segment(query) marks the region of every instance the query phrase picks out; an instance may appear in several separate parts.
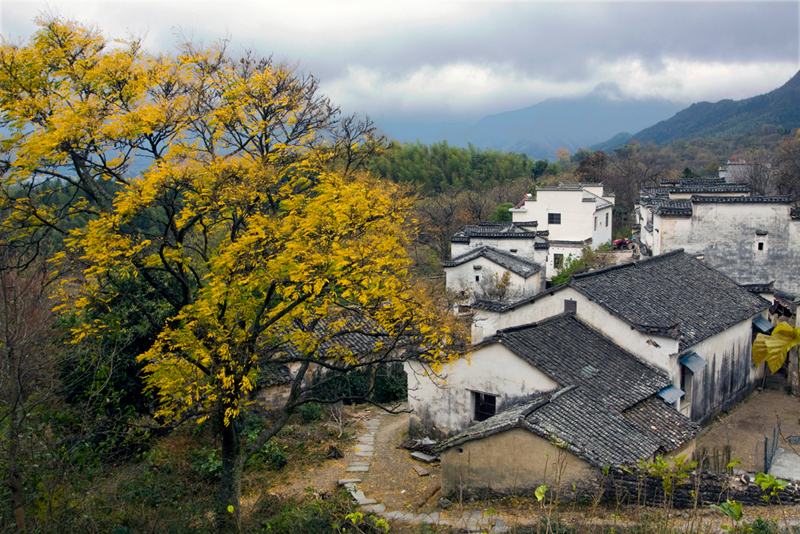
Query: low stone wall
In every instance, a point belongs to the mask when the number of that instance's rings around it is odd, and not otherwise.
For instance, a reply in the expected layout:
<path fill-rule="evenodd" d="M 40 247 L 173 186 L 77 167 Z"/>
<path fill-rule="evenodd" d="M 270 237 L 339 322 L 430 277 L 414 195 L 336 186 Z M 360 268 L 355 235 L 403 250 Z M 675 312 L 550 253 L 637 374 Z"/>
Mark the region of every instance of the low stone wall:
<path fill-rule="evenodd" d="M 778 503 L 778 498 L 769 496 L 761 487 L 750 480 L 748 476 L 730 476 L 705 472 L 692 475 L 680 485 L 674 488 L 672 498 L 672 506 L 676 508 L 690 508 L 723 502 L 727 499 L 738 501 L 751 506 L 774 504 Z M 661 478 L 633 473 L 620 470 L 611 470 L 608 475 L 602 475 L 597 481 L 594 492 L 584 492 L 584 497 L 595 496 L 602 490 L 601 502 L 608 503 L 633 504 L 662 505 L 666 497 Z M 791 484 L 779 493 L 780 503 L 792 505 L 800 503 L 800 485 Z"/>
<path fill-rule="evenodd" d="M 559 489 L 559 500 L 565 503 L 577 501 L 592 502 L 599 499 L 600 504 L 613 505 L 634 505 L 663 506 L 666 497 L 660 477 L 614 469 L 607 474 L 601 473 L 593 480 L 587 480 L 585 484 Z M 764 506 L 778 503 L 778 498 L 770 496 L 756 484 L 744 476 L 731 476 L 705 472 L 694 474 L 673 489 L 671 500 L 671 506 L 678 509 L 687 509 L 722 503 L 727 499 L 751 506 Z M 499 492 L 488 488 L 465 488 L 461 498 L 473 496 L 484 498 L 494 495 L 534 496 L 535 487 L 528 489 L 516 488 L 512 491 Z M 800 504 L 800 484 L 791 484 L 779 492 L 780 503 L 784 505 Z M 553 495 L 556 489 L 552 484 L 548 484 L 548 495 Z"/>

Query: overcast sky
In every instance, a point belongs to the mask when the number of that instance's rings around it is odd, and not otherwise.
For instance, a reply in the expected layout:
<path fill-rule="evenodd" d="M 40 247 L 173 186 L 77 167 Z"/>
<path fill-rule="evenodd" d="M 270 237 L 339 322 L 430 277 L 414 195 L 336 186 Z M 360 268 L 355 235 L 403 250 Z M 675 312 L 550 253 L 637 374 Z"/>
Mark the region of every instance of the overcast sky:
<path fill-rule="evenodd" d="M 751 97 L 782 85 L 800 69 L 800 2 L 668 2 L 408 1 L 268 0 L 212 2 L 197 0 L 120 1 L 74 0 L 26 1 L 0 0 L 0 32 L 5 39 L 26 41 L 35 30 L 34 16 L 47 11 L 99 26 L 110 38 L 146 33 L 145 47 L 154 52 L 172 50 L 179 29 L 207 42 L 229 35 L 235 49 L 249 48 L 287 60 L 320 78 L 323 91 L 345 110 L 367 113 L 379 120 L 411 118 L 471 118 L 526 107 L 551 97 L 583 95 L 603 83 L 623 95 L 665 98 L 687 102 Z"/>

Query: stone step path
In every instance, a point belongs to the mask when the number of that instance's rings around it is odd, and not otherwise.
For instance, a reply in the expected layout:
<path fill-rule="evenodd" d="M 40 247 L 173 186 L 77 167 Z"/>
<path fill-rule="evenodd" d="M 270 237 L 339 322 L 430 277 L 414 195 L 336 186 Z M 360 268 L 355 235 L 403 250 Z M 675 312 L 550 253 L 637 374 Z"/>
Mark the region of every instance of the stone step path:
<path fill-rule="evenodd" d="M 487 532 L 491 534 L 505 533 L 511 531 L 506 523 L 495 514 L 488 515 L 479 510 L 465 511 L 456 519 L 450 519 L 440 518 L 440 512 L 415 514 L 399 510 L 387 511 L 385 503 L 378 503 L 376 499 L 367 497 L 358 485 L 363 479 L 354 477 L 368 474 L 372 459 L 375 453 L 375 437 L 380 426 L 382 413 L 372 415 L 364 424 L 366 430 L 357 437 L 355 449 L 355 459 L 350 461 L 346 469 L 347 478 L 340 479 L 338 483 L 345 488 L 366 513 L 376 514 L 387 520 L 401 521 L 413 524 L 429 524 L 450 526 L 468 532 Z"/>

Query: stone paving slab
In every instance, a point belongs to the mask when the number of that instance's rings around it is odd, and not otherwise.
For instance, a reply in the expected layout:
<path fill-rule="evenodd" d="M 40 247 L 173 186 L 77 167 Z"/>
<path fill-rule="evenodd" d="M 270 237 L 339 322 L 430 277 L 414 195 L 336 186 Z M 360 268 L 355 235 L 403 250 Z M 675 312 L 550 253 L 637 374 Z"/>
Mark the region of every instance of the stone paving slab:
<path fill-rule="evenodd" d="M 368 472 L 369 468 L 366 466 L 351 466 L 346 469 L 346 472 Z"/>
<path fill-rule="evenodd" d="M 356 456 L 361 457 L 373 457 L 374 453 L 371 451 L 362 452 L 364 451 L 359 451 L 355 453 Z"/>
<path fill-rule="evenodd" d="M 356 446 L 356 450 L 364 452 L 369 451 L 374 451 L 374 444 L 359 444 Z"/>
<path fill-rule="evenodd" d="M 426 514 L 425 516 L 422 520 L 423 523 L 432 524 L 436 524 L 439 518 L 439 512 L 432 512 L 434 513 Z"/>
<path fill-rule="evenodd" d="M 362 507 L 363 510 L 368 513 L 379 514 L 383 513 L 386 509 L 386 505 L 379 503 L 372 505 L 367 505 Z"/>
<path fill-rule="evenodd" d="M 350 478 L 348 479 L 339 479 L 338 481 L 338 485 L 341 486 L 345 486 L 348 484 L 356 484 L 362 482 L 362 479 L 358 478 Z"/>
<path fill-rule="evenodd" d="M 429 455 L 419 451 L 415 451 L 411 453 L 411 457 L 417 460 L 427 463 L 431 463 L 439 459 L 434 456 Z"/>

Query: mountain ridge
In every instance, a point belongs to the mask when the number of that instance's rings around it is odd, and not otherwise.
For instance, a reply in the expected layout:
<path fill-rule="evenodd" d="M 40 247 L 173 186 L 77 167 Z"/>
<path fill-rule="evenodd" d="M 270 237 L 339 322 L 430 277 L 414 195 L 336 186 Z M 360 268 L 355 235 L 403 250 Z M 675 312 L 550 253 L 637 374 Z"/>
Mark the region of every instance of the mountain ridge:
<path fill-rule="evenodd" d="M 606 141 L 592 146 L 593 150 L 609 150 L 634 140 L 640 143 L 668 144 L 679 139 L 689 140 L 698 138 L 706 140 L 725 138 L 768 127 L 792 129 L 800 127 L 800 71 L 781 86 L 767 93 L 740 100 L 724 99 L 714 103 L 705 101 L 694 103 L 669 118 L 626 137 L 618 135 Z"/>

